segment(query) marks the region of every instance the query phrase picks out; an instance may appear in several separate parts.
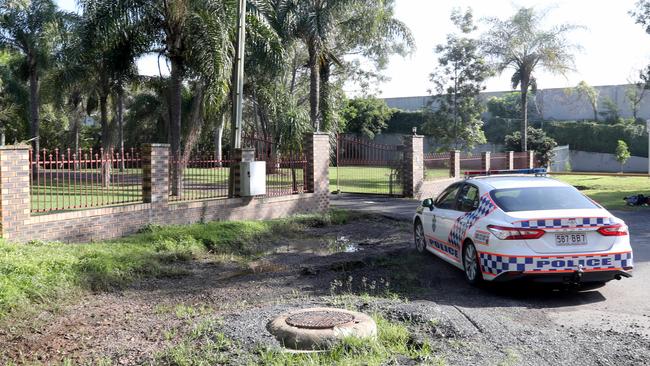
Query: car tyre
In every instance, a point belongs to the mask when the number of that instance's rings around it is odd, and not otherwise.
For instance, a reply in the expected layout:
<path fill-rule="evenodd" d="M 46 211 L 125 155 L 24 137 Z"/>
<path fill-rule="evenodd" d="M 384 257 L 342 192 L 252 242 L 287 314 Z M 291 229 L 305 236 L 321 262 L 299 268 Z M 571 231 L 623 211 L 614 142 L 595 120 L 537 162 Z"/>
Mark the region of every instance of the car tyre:
<path fill-rule="evenodd" d="M 418 219 L 415 223 L 414 228 L 414 241 L 416 250 L 420 253 L 424 253 L 426 248 L 426 239 L 424 233 L 422 222 Z"/>
<path fill-rule="evenodd" d="M 476 286 L 480 284 L 483 280 L 480 268 L 480 264 L 479 260 L 478 253 L 473 243 L 467 242 L 463 247 L 463 266 L 466 279 L 470 284 Z"/>

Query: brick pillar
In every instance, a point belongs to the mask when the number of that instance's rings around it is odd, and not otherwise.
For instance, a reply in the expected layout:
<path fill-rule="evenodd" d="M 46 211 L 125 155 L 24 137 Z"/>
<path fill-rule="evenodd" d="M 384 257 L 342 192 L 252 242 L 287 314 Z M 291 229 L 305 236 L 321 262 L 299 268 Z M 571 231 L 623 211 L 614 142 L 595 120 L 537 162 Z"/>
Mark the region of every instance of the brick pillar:
<path fill-rule="evenodd" d="M 424 178 L 423 136 L 412 135 L 404 137 L 404 157 L 403 159 L 404 165 L 402 173 L 403 175 L 403 193 L 405 197 L 417 197 L 422 186 Z"/>
<path fill-rule="evenodd" d="M 509 170 L 513 170 L 515 169 L 514 160 L 514 151 L 508 151 L 507 154 L 507 169 Z"/>
<path fill-rule="evenodd" d="M 234 153 L 232 166 L 230 170 L 230 174 L 232 174 L 232 178 L 234 181 L 234 197 L 241 197 L 241 178 L 240 174 L 241 170 L 240 163 L 243 162 L 251 162 L 255 161 L 255 148 L 238 148 L 240 149 L 235 149 Z"/>
<path fill-rule="evenodd" d="M 22 240 L 24 235 L 25 225 L 30 218 L 31 201 L 30 192 L 30 170 L 29 153 L 30 147 L 27 145 L 18 145 L 16 146 L 10 146 L 0 147 L 0 221 L 2 232 L 2 237 L 7 240 Z"/>
<path fill-rule="evenodd" d="M 304 176 L 306 191 L 318 195 L 318 209 L 326 211 L 329 207 L 329 174 L 330 146 L 329 135 L 326 133 L 318 133 L 306 134 L 304 138 L 304 151 L 307 162 Z"/>
<path fill-rule="evenodd" d="M 144 203 L 163 204 L 167 204 L 169 197 L 169 170 L 170 148 L 170 144 L 145 144 L 142 148 L 142 159 L 143 181 L 142 190 Z"/>
<path fill-rule="evenodd" d="M 450 150 L 450 177 L 453 178 L 459 178 L 461 175 L 460 168 L 461 170 L 460 163 L 460 151 L 456 150 L 452 150 L 451 152 Z"/>
<path fill-rule="evenodd" d="M 533 151 L 528 151 L 527 154 L 527 165 L 530 169 L 534 168 L 534 158 L 535 152 Z"/>
<path fill-rule="evenodd" d="M 482 153 L 481 162 L 481 169 L 484 171 L 489 171 L 491 168 L 491 153 L 489 152 L 484 152 Z"/>

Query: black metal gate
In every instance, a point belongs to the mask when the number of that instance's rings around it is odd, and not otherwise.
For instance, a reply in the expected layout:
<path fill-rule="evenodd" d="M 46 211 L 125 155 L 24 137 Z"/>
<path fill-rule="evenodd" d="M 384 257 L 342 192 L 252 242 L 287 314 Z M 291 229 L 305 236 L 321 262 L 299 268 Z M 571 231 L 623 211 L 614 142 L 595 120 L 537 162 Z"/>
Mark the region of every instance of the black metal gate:
<path fill-rule="evenodd" d="M 331 190 L 346 193 L 352 193 L 397 196 L 403 196 L 403 145 L 396 145 L 378 144 L 366 139 L 345 135 L 338 135 L 333 150 L 334 154 L 330 170 L 330 184 Z"/>

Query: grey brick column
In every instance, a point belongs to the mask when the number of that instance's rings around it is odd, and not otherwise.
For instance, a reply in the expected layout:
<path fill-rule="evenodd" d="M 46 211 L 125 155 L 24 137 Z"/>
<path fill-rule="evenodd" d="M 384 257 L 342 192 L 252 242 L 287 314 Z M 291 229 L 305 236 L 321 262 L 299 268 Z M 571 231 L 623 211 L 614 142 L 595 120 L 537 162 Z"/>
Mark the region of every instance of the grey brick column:
<path fill-rule="evenodd" d="M 527 165 L 530 169 L 534 168 L 535 156 L 535 151 L 528 151 L 527 158 Z"/>
<path fill-rule="evenodd" d="M 460 169 L 460 151 L 456 150 L 452 150 L 451 152 L 450 150 L 450 177 L 453 178 L 460 178 L 461 174 Z"/>
<path fill-rule="evenodd" d="M 15 146 L 10 146 L 0 147 L 0 221 L 2 232 L 2 237 L 6 240 L 14 240 L 19 241 L 28 240 L 29 233 L 25 232 L 26 225 L 31 215 L 30 176 L 31 171 L 30 166 L 29 155 L 30 147 L 27 145 L 19 145 Z"/>
<path fill-rule="evenodd" d="M 508 151 L 507 154 L 507 169 L 509 170 L 513 170 L 515 169 L 514 160 L 514 151 Z"/>
<path fill-rule="evenodd" d="M 144 203 L 165 204 L 169 201 L 169 174 L 170 144 L 145 144 L 142 148 L 142 160 L 143 180 L 142 189 L 143 199 Z"/>
<path fill-rule="evenodd" d="M 424 180 L 424 167 L 423 136 L 413 135 L 408 136 L 404 136 L 403 142 L 405 147 L 404 151 L 403 176 L 402 180 L 403 184 L 403 193 L 405 197 L 417 197 Z"/>
<path fill-rule="evenodd" d="M 481 158 L 481 169 L 484 171 L 489 171 L 491 168 L 491 153 L 489 152 L 483 152 Z"/>
<path fill-rule="evenodd" d="M 317 210 L 321 211 L 329 209 L 329 176 L 330 146 L 329 135 L 326 133 L 318 133 L 306 134 L 304 138 L 304 151 L 307 162 L 304 175 L 306 191 L 316 194 Z"/>

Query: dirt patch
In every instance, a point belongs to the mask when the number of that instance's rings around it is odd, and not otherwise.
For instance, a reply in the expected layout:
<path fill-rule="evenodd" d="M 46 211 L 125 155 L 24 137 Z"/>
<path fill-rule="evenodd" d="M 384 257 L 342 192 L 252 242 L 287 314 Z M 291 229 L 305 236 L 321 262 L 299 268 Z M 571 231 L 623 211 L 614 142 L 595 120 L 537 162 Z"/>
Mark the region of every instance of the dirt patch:
<path fill-rule="evenodd" d="M 120 292 L 89 294 L 76 303 L 23 319 L 13 319 L 0 327 L 0 362 L 50 364 L 65 361 L 88 364 L 176 364 L 176 358 L 209 360 L 209 364 L 258 364 L 260 350 L 281 347 L 265 326 L 273 317 L 291 310 L 308 307 L 331 306 L 374 314 L 409 327 L 409 344 L 427 348 L 450 364 L 536 365 L 545 364 L 616 364 L 643 365 L 650 357 L 650 342 L 634 325 L 642 321 L 632 317 L 606 330 L 588 323 L 561 325 L 552 309 L 568 306 L 588 306 L 603 301 L 596 292 L 585 293 L 529 292 L 498 287 L 476 289 L 465 284 L 461 272 L 430 255 L 418 255 L 411 247 L 410 224 L 379 217 L 369 216 L 344 225 L 307 228 L 299 239 L 281 239 L 266 244 L 274 249 L 268 256 L 246 263 L 204 259 L 183 264 L 187 276 L 141 281 Z M 416 364 L 420 362 L 402 357 L 391 361 L 396 364 Z M 346 249 L 351 243 L 358 249 L 352 251 Z"/>

